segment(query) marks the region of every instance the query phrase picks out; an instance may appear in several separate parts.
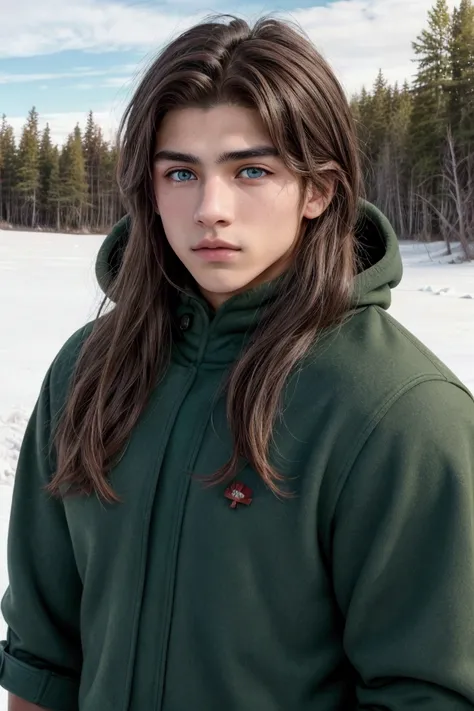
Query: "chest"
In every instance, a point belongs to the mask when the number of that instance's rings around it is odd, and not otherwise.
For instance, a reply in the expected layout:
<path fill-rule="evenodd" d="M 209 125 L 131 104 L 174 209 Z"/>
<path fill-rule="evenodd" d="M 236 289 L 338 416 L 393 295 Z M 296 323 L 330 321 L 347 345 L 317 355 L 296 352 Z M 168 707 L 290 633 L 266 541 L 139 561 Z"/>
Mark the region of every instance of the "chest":
<path fill-rule="evenodd" d="M 288 391 L 283 419 L 276 424 L 270 460 L 282 477 L 283 497 L 273 495 L 250 464 L 243 464 L 233 481 L 211 486 L 203 481 L 228 461 L 232 451 L 232 437 L 226 422 L 226 403 L 222 391 L 224 373 L 175 366 L 153 395 L 110 479 L 122 503 L 108 506 L 93 498 L 68 499 L 66 506 L 69 528 L 84 589 L 82 603 L 82 637 L 86 678 L 97 679 L 97 668 L 105 679 L 116 677 L 116 648 L 126 649 L 133 673 L 133 685 L 127 687 L 141 709 L 166 688 L 174 701 L 169 708 L 188 706 L 191 697 L 182 698 L 181 670 L 186 667 L 188 684 L 198 693 L 204 673 L 198 672 L 204 649 L 210 656 L 205 668 L 223 665 L 221 677 L 231 680 L 233 671 L 243 665 L 250 649 L 268 673 L 273 667 L 288 675 L 288 649 L 293 649 L 300 666 L 308 664 L 308 680 L 314 673 L 309 660 L 316 649 L 326 649 L 328 639 L 333 645 L 337 616 L 319 530 L 324 517 L 325 483 L 333 465 L 332 457 L 340 446 L 339 407 L 327 386 L 316 393 L 301 385 Z M 117 707 L 125 692 L 118 690 Z M 224 688 L 222 704 L 231 691 Z M 239 488 L 245 493 L 245 503 L 239 496 Z"/>

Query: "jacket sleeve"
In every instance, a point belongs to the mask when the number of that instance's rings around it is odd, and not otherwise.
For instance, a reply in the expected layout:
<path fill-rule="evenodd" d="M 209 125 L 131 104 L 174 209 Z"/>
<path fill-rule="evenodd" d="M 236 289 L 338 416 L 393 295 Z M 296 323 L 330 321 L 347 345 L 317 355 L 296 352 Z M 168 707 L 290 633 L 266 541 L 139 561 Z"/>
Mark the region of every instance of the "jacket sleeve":
<path fill-rule="evenodd" d="M 341 490 L 333 519 L 332 556 L 333 583 L 338 604 L 345 620 L 344 635 L 345 652 L 356 673 L 358 711 L 465 711 L 474 709 L 474 403 L 470 395 L 455 384 L 440 380 L 420 383 L 400 397 L 380 419 L 363 445 Z"/>
<path fill-rule="evenodd" d="M 7 640 L 0 645 L 0 684 L 14 695 L 52 711 L 77 711 L 79 680 L 82 662 L 79 625 L 81 593 L 81 584 L 76 565 L 62 502 L 46 493 L 44 488 L 51 478 L 53 466 L 50 450 L 51 426 L 50 389 L 51 368 L 46 377 L 23 439 L 14 486 L 8 541 L 8 562 L 9 586 L 2 600 L 2 612 L 8 627 Z"/>

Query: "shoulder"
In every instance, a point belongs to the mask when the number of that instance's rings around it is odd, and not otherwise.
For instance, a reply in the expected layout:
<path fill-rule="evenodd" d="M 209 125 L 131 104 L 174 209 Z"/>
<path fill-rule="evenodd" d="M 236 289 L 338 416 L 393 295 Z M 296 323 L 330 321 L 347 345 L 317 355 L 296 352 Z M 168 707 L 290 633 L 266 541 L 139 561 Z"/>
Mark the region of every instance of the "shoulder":
<path fill-rule="evenodd" d="M 55 357 L 49 369 L 48 378 L 50 393 L 52 401 L 64 400 L 66 395 L 82 349 L 87 340 L 91 334 L 98 319 L 94 319 L 75 331 L 65 342 Z"/>
<path fill-rule="evenodd" d="M 384 311 L 370 307 L 345 324 L 328 344 L 320 365 L 319 378 L 333 390 L 327 398 L 340 403 L 332 405 L 339 424 L 337 441 L 342 445 L 333 449 L 322 489 L 329 522 L 344 492 L 344 501 L 355 503 L 357 490 L 363 498 L 359 510 L 365 510 L 370 501 L 392 500 L 409 489 L 417 492 L 418 502 L 434 488 L 441 494 L 456 487 L 461 497 L 474 486 L 474 399 L 469 390 L 449 368 L 410 332 Z M 310 369 L 316 374 L 318 361 L 316 357 Z"/>
<path fill-rule="evenodd" d="M 468 389 L 449 368 L 412 334 L 386 312 L 376 307 L 369 307 L 354 316 L 331 334 L 316 343 L 306 363 L 296 375 L 291 395 L 300 412 L 312 412 L 315 422 L 322 423 L 337 446 L 331 447 L 328 463 L 328 485 L 336 496 L 366 443 L 376 438 L 380 446 L 375 449 L 377 457 L 381 451 L 389 451 L 396 447 L 413 448 L 420 442 L 430 442 L 437 436 L 441 445 L 452 448 L 457 437 L 447 434 L 462 419 L 462 428 L 474 441 L 474 401 Z"/>
<path fill-rule="evenodd" d="M 378 326 L 386 336 L 387 340 L 386 347 L 392 349 L 398 364 L 398 368 L 402 367 L 416 377 L 423 374 L 430 374 L 446 380 L 467 391 L 466 387 L 461 381 L 447 366 L 442 360 L 438 357 L 423 343 L 391 315 L 379 307 L 375 307 L 372 317 L 373 321 L 377 320 Z"/>
<path fill-rule="evenodd" d="M 366 516 L 369 510 L 387 511 L 399 507 L 400 515 L 409 508 L 413 517 L 421 518 L 423 511 L 431 507 L 433 511 L 449 510 L 458 511 L 468 502 L 473 514 L 474 496 L 474 400 L 467 390 L 448 380 L 423 380 L 403 393 L 373 421 L 352 451 L 339 475 L 330 488 L 329 510 L 334 514 L 338 508 L 344 510 L 353 505 Z"/>
<path fill-rule="evenodd" d="M 423 382 L 446 381 L 469 394 L 468 389 L 452 371 L 436 355 L 386 311 L 372 306 L 357 313 L 335 331 L 315 344 L 304 370 L 309 381 L 330 383 L 332 392 L 344 400 L 346 406 L 361 415 L 374 416 L 377 411 L 395 401 L 407 391 Z"/>

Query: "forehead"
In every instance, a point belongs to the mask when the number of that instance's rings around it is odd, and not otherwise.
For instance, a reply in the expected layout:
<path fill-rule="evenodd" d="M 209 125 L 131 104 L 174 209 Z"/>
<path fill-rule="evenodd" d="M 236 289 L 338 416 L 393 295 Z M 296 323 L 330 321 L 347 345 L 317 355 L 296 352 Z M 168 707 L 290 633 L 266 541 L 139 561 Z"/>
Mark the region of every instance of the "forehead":
<path fill-rule="evenodd" d="M 272 145 L 269 135 L 257 111 L 252 109 L 226 105 L 220 105 L 210 108 L 183 108 L 168 112 L 163 120 L 156 137 L 156 147 L 160 149 L 164 148 L 199 154 L 220 153 L 223 149 L 234 150 L 241 149 L 264 143 Z"/>

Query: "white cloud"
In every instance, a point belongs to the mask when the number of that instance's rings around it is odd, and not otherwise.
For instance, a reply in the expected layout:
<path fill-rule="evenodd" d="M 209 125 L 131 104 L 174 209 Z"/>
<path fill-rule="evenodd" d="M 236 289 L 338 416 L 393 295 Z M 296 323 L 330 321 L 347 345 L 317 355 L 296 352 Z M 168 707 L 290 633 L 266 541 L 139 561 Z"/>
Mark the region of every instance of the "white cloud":
<path fill-rule="evenodd" d="M 75 84 L 71 87 L 77 90 L 84 91 L 92 90 L 96 88 L 96 85 L 89 83 L 82 82 L 80 83 Z"/>
<path fill-rule="evenodd" d="M 172 2 L 172 11 L 149 4 L 134 3 L 127 6 L 113 1 L 79 0 L 44 0 L 36 5 L 36 0 L 15 0 L 15 14 L 6 8 L 12 0 L 0 0 L 0 56 L 25 56 L 80 48 L 92 52 L 104 52 L 112 50 L 139 50 L 151 56 L 163 44 L 200 18 L 199 14 L 184 17 L 179 14 L 179 3 Z M 336 0 L 328 5 L 277 13 L 281 17 L 287 16 L 298 22 L 333 66 L 349 95 L 363 86 L 371 86 L 380 67 L 390 82 L 409 80 L 414 72 L 412 42 L 426 24 L 427 14 L 435 0 Z M 104 86 L 130 90 L 143 66 L 127 65 L 102 72 L 86 66 L 76 68 L 65 76 L 98 77 L 97 88 Z M 64 136 L 73 129 L 76 113 L 50 115 L 49 121 L 56 136 Z M 116 126 L 124 105 L 122 96 L 110 110 L 101 111 L 106 129 Z M 63 75 L 36 75 L 41 82 Z M 14 81 L 12 75 L 3 75 L 3 83 Z M 447 0 L 451 8 L 460 0 Z"/>
<path fill-rule="evenodd" d="M 0 0 L 0 57 L 29 56 L 75 49 L 98 53 L 133 49 L 148 52 L 153 51 L 200 18 L 200 14 L 184 16 L 179 13 L 179 3 L 172 2 L 173 11 L 167 12 L 165 7 L 139 3 L 124 4 L 111 0 L 100 1 L 94 0 L 59 0 L 15 0 L 15 13 L 11 12 L 10 0 Z M 349 92 L 356 90 L 363 84 L 371 84 L 379 67 L 383 68 L 386 75 L 391 81 L 402 81 L 413 74 L 411 43 L 426 23 L 427 13 L 435 0 L 335 0 L 330 4 L 283 13 L 298 21 L 336 69 Z M 87 67 L 77 68 L 82 75 L 94 71 Z M 452 7 L 456 0 L 447 0 Z"/>
<path fill-rule="evenodd" d="M 90 73 L 80 74 L 70 71 L 72 72 L 59 72 L 29 73 L 0 73 L 0 84 L 8 84 L 27 83 L 50 80 L 57 80 L 67 78 L 74 78 L 76 79 L 81 76 L 102 76 L 106 72 L 100 71 Z"/>
<path fill-rule="evenodd" d="M 334 68 L 349 94 L 359 90 L 362 85 L 371 86 L 380 67 L 390 82 L 410 80 L 416 70 L 413 60 L 412 42 L 426 25 L 428 12 L 435 0 L 337 0 L 332 5 L 294 11 L 289 15 L 300 24 Z M 459 0 L 447 0 L 451 8 L 459 4 Z"/>
<path fill-rule="evenodd" d="M 134 80 L 133 76 L 112 76 L 114 77 L 109 77 L 105 79 L 99 84 L 104 87 L 130 88 Z"/>
<path fill-rule="evenodd" d="M 172 12 L 165 13 L 148 5 L 135 3 L 128 5 L 110 0 L 102 2 L 95 0 L 44 0 L 15 0 L 15 12 L 11 11 L 10 0 L 0 0 L 0 57 L 24 57 L 70 50 L 83 50 L 101 52 L 134 48 L 145 48 L 155 46 L 194 22 L 198 18 L 184 17 Z"/>
<path fill-rule="evenodd" d="M 111 74 L 136 72 L 137 67 L 125 64 L 116 67 L 103 69 L 79 68 L 75 67 L 68 71 L 64 72 L 22 73 L 8 73 L 0 72 L 0 84 L 5 84 L 28 83 L 49 80 L 58 80 L 68 78 L 77 79 L 83 77 L 106 77 Z M 103 85 L 117 85 L 115 84 L 108 84 L 109 81 L 115 82 L 116 77 L 110 77 L 105 79 Z M 127 80 L 131 79 L 128 75 Z"/>

